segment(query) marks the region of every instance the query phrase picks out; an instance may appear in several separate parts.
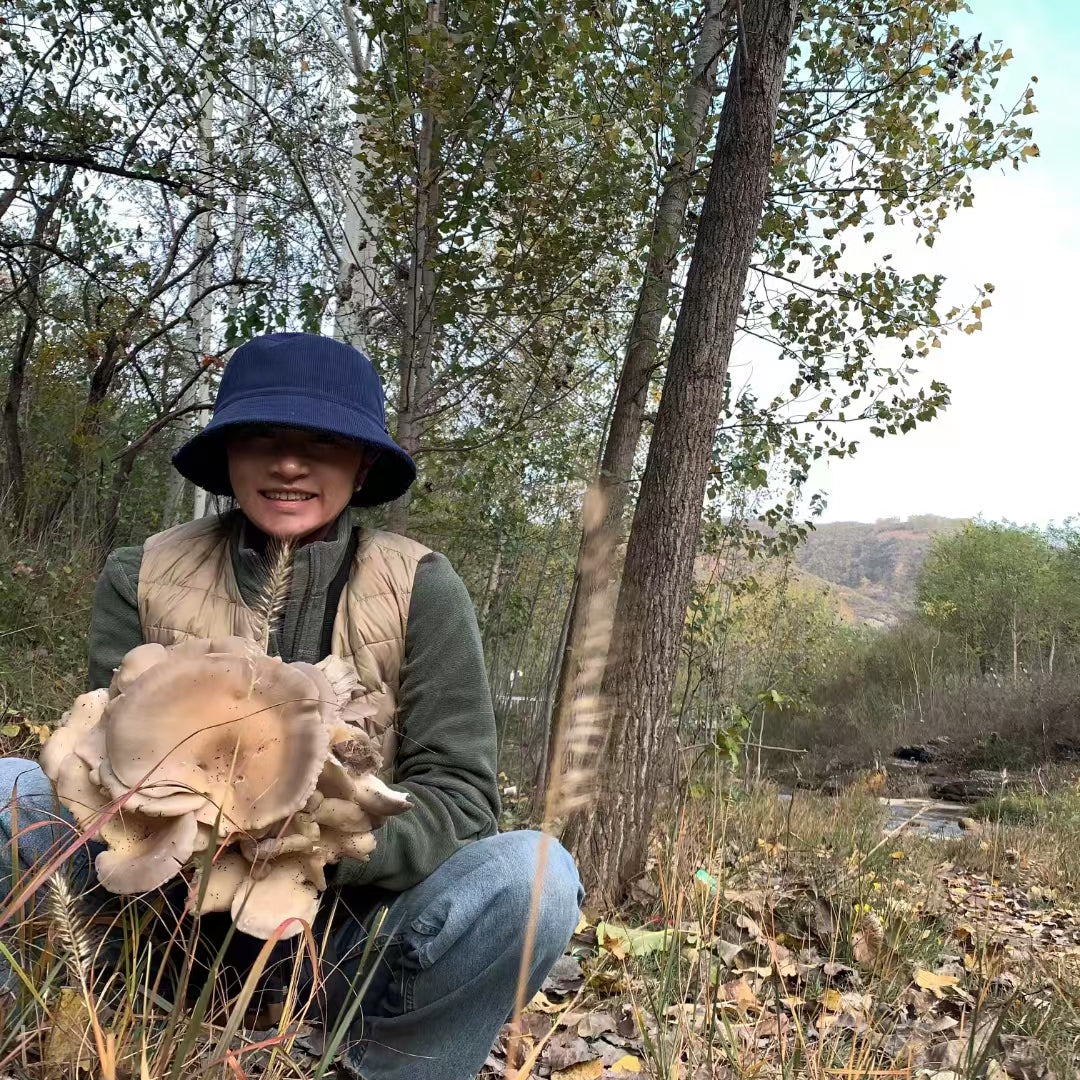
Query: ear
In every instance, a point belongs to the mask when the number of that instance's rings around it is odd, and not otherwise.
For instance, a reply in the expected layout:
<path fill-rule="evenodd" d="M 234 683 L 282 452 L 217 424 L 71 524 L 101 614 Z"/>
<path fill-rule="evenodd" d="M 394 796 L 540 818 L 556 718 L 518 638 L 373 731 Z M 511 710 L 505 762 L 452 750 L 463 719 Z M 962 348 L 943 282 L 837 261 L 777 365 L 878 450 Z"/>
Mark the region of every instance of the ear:
<path fill-rule="evenodd" d="M 363 485 L 371 469 L 380 456 L 380 451 L 373 449 L 366 450 L 358 468 L 354 490 L 359 490 Z"/>

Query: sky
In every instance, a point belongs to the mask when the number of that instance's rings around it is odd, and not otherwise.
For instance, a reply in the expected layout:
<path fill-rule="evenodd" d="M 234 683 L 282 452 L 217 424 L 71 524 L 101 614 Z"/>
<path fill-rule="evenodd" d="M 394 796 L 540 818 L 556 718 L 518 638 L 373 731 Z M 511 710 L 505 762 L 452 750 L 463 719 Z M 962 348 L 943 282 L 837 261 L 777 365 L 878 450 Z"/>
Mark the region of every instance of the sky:
<path fill-rule="evenodd" d="M 982 333 L 951 333 L 918 367 L 925 381 L 940 379 L 951 387 L 952 405 L 936 419 L 905 435 L 862 439 L 856 456 L 816 467 L 809 488 L 827 493 L 826 521 L 879 519 L 929 513 L 1043 525 L 1080 514 L 1080 348 L 1080 291 L 1077 268 L 1080 251 L 1080 112 L 1076 108 L 1076 70 L 1080 62 L 1080 5 L 1070 0 L 969 0 L 973 12 L 965 18 L 965 34 L 982 30 L 985 41 L 1001 40 L 1014 51 L 1001 99 L 1018 97 L 1032 73 L 1038 76 L 1035 100 L 1038 112 L 1029 118 L 1041 156 L 1017 172 L 1009 165 L 976 177 L 974 206 L 947 219 L 931 253 L 922 246 L 921 267 L 947 276 L 953 295 L 972 297 L 975 285 L 993 282 L 992 307 L 984 313 Z"/>

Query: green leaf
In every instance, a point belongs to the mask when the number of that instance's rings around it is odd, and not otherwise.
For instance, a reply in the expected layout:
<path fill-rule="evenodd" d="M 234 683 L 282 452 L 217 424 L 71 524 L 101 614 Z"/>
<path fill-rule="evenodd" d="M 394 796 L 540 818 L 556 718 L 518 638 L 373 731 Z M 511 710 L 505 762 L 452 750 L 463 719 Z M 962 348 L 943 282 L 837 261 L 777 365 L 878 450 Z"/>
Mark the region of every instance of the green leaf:
<path fill-rule="evenodd" d="M 597 924 L 596 930 L 598 944 L 609 951 L 624 955 L 643 956 L 667 950 L 684 935 L 675 929 L 649 930 L 642 928 L 629 928 L 603 921 Z"/>

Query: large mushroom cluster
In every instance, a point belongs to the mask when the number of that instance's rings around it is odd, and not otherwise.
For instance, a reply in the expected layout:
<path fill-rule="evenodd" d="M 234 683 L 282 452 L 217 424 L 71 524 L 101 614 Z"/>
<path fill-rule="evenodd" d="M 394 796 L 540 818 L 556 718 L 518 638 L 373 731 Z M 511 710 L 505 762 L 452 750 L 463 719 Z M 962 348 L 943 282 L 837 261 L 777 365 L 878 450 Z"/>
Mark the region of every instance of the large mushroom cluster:
<path fill-rule="evenodd" d="M 325 883 L 325 867 L 345 857 L 366 858 L 376 846 L 373 832 L 387 817 L 409 808 L 408 798 L 380 781 L 381 752 L 363 722 L 372 712 L 350 666 L 330 656 L 318 665 L 281 662 L 243 638 L 189 639 L 176 645 L 144 644 L 127 653 L 108 688 L 80 695 L 42 750 L 41 767 L 54 783 L 59 799 L 81 827 L 100 823 L 100 837 L 107 845 L 94 862 L 99 881 L 118 895 L 142 893 L 162 886 L 187 866 L 195 867 L 191 888 L 192 906 L 201 913 L 230 910 L 237 929 L 265 940 L 289 917 L 312 921 Z M 285 938 L 301 931 L 295 921 L 282 932 Z"/>

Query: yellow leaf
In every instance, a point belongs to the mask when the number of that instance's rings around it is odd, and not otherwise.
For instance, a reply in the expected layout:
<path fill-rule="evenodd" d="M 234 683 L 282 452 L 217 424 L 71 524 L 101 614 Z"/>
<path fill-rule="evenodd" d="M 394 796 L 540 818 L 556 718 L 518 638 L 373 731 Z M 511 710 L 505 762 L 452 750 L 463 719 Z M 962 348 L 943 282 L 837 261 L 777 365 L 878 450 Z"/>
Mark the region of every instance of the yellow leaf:
<path fill-rule="evenodd" d="M 918 969 L 914 975 L 914 982 L 920 987 L 931 991 L 939 998 L 945 996 L 940 992 L 945 988 L 957 985 L 960 981 L 956 976 L 948 975 L 942 975 L 923 969 Z"/>
<path fill-rule="evenodd" d="M 74 989 L 65 986 L 60 992 L 59 1001 L 53 1006 L 44 1054 L 44 1062 L 48 1075 L 58 1077 L 71 1075 L 81 1066 L 89 1067 L 95 1056 L 90 1032 L 91 1018 L 85 999 Z"/>
<path fill-rule="evenodd" d="M 611 1067 L 611 1071 L 617 1073 L 642 1073 L 642 1067 L 640 1059 L 632 1055 L 627 1055 L 614 1062 Z"/>
<path fill-rule="evenodd" d="M 760 1007 L 755 993 L 747 980 L 743 975 L 722 985 L 718 989 L 718 1000 L 721 1002 L 734 1004 L 736 1008 L 743 1010 Z"/>
<path fill-rule="evenodd" d="M 843 1008 L 843 996 L 840 991 L 834 988 L 828 988 L 822 997 L 821 1001 L 823 1008 L 829 1011 L 838 1011 Z"/>
<path fill-rule="evenodd" d="M 1007 48 L 1000 56 L 1000 62 L 1007 62 L 1013 58 L 1013 51 L 1011 48 Z"/>
<path fill-rule="evenodd" d="M 601 1057 L 590 1061 L 577 1064 L 565 1070 L 553 1072 L 550 1080 L 599 1080 L 604 1070 Z"/>
<path fill-rule="evenodd" d="M 894 860 L 898 860 L 902 859 L 906 856 L 903 851 L 898 850 L 891 853 L 890 858 Z"/>

